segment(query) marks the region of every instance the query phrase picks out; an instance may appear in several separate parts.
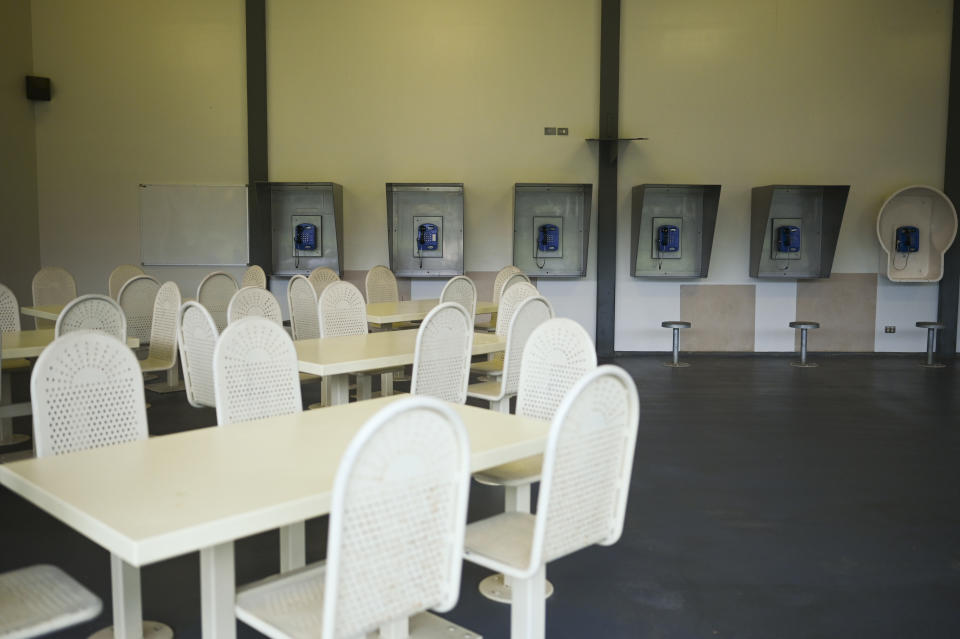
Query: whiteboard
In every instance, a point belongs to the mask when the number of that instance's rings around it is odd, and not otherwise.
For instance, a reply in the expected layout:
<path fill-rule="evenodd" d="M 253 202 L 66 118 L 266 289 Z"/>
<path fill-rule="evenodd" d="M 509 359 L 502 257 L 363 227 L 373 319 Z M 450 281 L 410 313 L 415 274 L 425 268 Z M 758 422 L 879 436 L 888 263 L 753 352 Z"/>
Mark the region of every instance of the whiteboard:
<path fill-rule="evenodd" d="M 243 186 L 164 185 L 140 184 L 139 189 L 141 260 L 144 265 L 222 266 L 247 264 L 249 252 L 248 237 L 248 210 L 247 188 Z"/>

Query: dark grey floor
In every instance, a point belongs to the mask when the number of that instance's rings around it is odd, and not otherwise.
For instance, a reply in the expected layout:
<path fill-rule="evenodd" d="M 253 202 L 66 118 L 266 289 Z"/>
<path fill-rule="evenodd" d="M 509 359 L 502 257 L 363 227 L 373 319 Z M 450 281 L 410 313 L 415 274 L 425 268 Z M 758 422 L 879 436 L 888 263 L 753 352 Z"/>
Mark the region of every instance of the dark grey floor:
<path fill-rule="evenodd" d="M 783 356 L 686 356 L 692 368 L 673 370 L 660 366 L 662 355 L 618 359 L 638 381 L 642 409 L 635 468 L 624 536 L 614 547 L 589 549 L 549 565 L 548 575 L 558 589 L 546 606 L 549 638 L 618 637 L 681 638 L 960 637 L 960 378 L 955 367 L 931 371 L 918 367 L 919 356 L 814 356 L 823 365 L 817 369 L 794 369 Z M 108 607 L 99 620 L 62 635 L 81 637 L 110 622 L 108 553 L 0 487 L 3 524 L 0 571 L 41 561 L 58 564 L 99 593 Z M 200 637 L 198 558 L 195 554 L 144 568 L 143 595 L 146 616 L 173 625 L 178 637 Z M 465 563 L 461 600 L 449 617 L 491 638 L 508 637 L 508 607 L 481 599 L 474 586 L 484 572 Z M 165 433 L 214 423 L 213 411 L 188 408 L 182 395 L 149 395 L 151 432 Z M 238 579 L 242 584 L 277 570 L 277 534 L 268 532 L 237 543 Z M 472 485 L 471 518 L 495 513 L 501 505 L 497 490 Z M 325 521 L 308 524 L 309 560 L 323 557 Z M 257 636 L 241 623 L 240 636 Z"/>

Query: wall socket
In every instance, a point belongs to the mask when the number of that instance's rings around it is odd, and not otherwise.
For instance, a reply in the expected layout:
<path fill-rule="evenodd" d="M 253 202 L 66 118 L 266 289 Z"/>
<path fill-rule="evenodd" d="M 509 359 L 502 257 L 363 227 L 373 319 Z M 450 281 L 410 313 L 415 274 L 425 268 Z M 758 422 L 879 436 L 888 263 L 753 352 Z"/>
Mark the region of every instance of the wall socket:
<path fill-rule="evenodd" d="M 557 135 L 557 128 L 555 127 L 544 127 L 544 135 Z"/>
<path fill-rule="evenodd" d="M 557 130 L 557 135 L 564 136 L 568 135 L 569 131 L 567 127 L 558 127 Z"/>
<path fill-rule="evenodd" d="M 891 334 L 896 333 L 896 326 L 889 326 L 889 325 L 884 327 L 884 332 L 888 334 Z"/>

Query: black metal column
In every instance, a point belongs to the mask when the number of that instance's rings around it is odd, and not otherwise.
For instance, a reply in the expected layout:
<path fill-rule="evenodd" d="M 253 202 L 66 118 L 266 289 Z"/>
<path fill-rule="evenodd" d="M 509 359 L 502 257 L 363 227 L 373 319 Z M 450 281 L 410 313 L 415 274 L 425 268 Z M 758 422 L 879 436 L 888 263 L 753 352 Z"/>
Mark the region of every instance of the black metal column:
<path fill-rule="evenodd" d="M 267 68 L 266 35 L 266 0 L 245 0 L 246 54 L 247 131 L 248 143 L 248 194 L 250 263 L 261 265 L 269 275 L 272 271 L 271 236 L 269 211 L 257 208 L 256 182 L 268 180 Z"/>
<path fill-rule="evenodd" d="M 960 2 L 955 2 L 953 7 L 952 40 L 950 67 L 950 77 L 944 182 L 944 191 L 956 207 L 960 201 L 960 43 L 957 38 L 960 34 Z M 939 283 L 938 306 L 938 319 L 947 326 L 939 332 L 937 353 L 944 355 L 956 355 L 957 348 L 958 304 L 960 304 L 960 243 L 955 242 L 945 256 L 943 277 Z"/>
<path fill-rule="evenodd" d="M 601 9 L 599 113 L 598 174 L 598 208 L 596 338 L 597 349 L 599 357 L 613 357 L 614 351 L 616 276 L 617 260 L 618 173 L 617 169 L 619 124 L 620 13 L 621 7 L 620 0 L 602 0 Z"/>

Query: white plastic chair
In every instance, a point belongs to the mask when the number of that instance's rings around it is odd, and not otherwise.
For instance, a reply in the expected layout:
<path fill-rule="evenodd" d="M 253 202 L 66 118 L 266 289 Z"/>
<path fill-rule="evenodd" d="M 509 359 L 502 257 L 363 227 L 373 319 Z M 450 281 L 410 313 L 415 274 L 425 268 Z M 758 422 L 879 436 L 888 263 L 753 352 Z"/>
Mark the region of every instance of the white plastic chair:
<path fill-rule="evenodd" d="M 525 274 L 521 272 L 511 274 L 505 281 L 501 290 L 500 299 L 502 300 L 504 294 L 513 286 L 519 283 L 524 283 L 532 285 L 530 278 Z"/>
<path fill-rule="evenodd" d="M 228 324 L 247 317 L 262 317 L 282 326 L 282 313 L 278 302 L 272 293 L 264 289 L 255 287 L 248 287 L 239 289 L 232 297 L 227 309 Z"/>
<path fill-rule="evenodd" d="M 460 560 L 468 495 L 469 445 L 461 419 L 448 407 L 430 398 L 409 398 L 390 405 L 371 418 L 354 438 L 344 454 L 335 479 L 330 515 L 326 562 L 313 564 L 295 574 L 274 576 L 238 590 L 235 609 L 238 619 L 270 637 L 295 638 L 305 637 L 358 638 L 385 626 L 395 633 L 381 636 L 408 636 L 405 628 L 410 617 L 410 637 L 424 637 L 417 630 L 423 617 L 413 616 L 429 608 L 446 612 L 457 602 L 462 561 Z M 443 621 L 443 636 L 476 636 Z M 435 627 L 428 637 L 440 636 Z"/>
<path fill-rule="evenodd" d="M 65 334 L 80 330 L 95 330 L 112 336 L 125 344 L 127 336 L 126 317 L 120 305 L 114 300 L 107 296 L 91 294 L 78 297 L 67 304 L 59 315 L 55 325 L 55 337 L 59 338 Z"/>
<path fill-rule="evenodd" d="M 294 340 L 309 339 L 315 339 L 319 337 L 318 297 L 314 287 L 307 278 L 301 275 L 295 275 L 288 280 L 287 299 L 292 335 Z"/>
<path fill-rule="evenodd" d="M 58 305 L 65 305 L 77 296 L 76 284 L 72 275 L 64 269 L 59 267 L 45 267 L 36 273 L 32 281 L 33 306 Z M 56 323 L 52 320 L 36 318 L 36 328 L 53 328 Z"/>
<path fill-rule="evenodd" d="M 254 287 L 262 289 L 267 289 L 267 278 L 263 269 L 258 265 L 250 265 L 245 271 L 242 277 L 240 288 L 249 287 Z"/>
<path fill-rule="evenodd" d="M 88 621 L 99 615 L 102 609 L 102 600 L 59 568 L 51 565 L 39 564 L 0 574 L 0 637 L 7 639 L 23 639 L 44 635 Z"/>
<path fill-rule="evenodd" d="M 467 393 L 468 397 L 488 401 L 491 409 L 509 414 L 510 400 L 517 393 L 523 350 L 529 337 L 536 328 L 554 316 L 552 306 L 542 295 L 523 299 L 514 313 L 507 334 L 507 342 L 503 360 L 503 373 L 498 379 L 470 385 Z"/>
<path fill-rule="evenodd" d="M 110 274 L 108 278 L 108 289 L 110 297 L 116 300 L 123 285 L 131 278 L 144 274 L 143 270 L 137 265 L 123 264 L 116 267 Z"/>
<path fill-rule="evenodd" d="M 535 287 L 528 283 L 519 282 L 514 286 L 505 290 L 500 299 L 498 310 L 495 334 L 504 339 L 508 337 L 509 327 L 515 312 L 521 302 L 530 297 L 535 297 L 540 294 Z M 491 355 L 488 360 L 471 365 L 471 372 L 495 380 L 503 374 L 503 368 L 504 352 L 499 352 Z"/>
<path fill-rule="evenodd" d="M 138 338 L 142 346 L 150 341 L 153 319 L 153 311 L 157 294 L 160 289 L 160 282 L 154 277 L 147 275 L 140 275 L 132 278 L 123 284 L 118 295 L 118 302 L 126 317 L 127 325 L 127 336 Z"/>
<path fill-rule="evenodd" d="M 395 302 L 399 301 L 399 292 L 396 278 L 392 271 L 386 266 L 378 265 L 370 269 L 365 278 L 366 303 Z"/>
<path fill-rule="evenodd" d="M 216 407 L 213 374 L 213 355 L 218 336 L 218 331 L 208 311 L 199 303 L 191 301 L 183 304 L 180 308 L 177 323 L 179 352 L 183 370 L 184 384 L 188 402 L 195 407 Z"/>
<path fill-rule="evenodd" d="M 329 284 L 320 295 L 318 304 L 319 330 L 320 338 L 350 335 L 360 335 L 368 332 L 365 302 L 361 293 L 355 286 L 347 282 L 340 281 Z"/>
<path fill-rule="evenodd" d="M 415 350 L 410 393 L 416 395 L 427 395 L 455 403 L 465 403 L 466 399 L 473 337 L 472 320 L 461 305 L 454 303 L 445 303 L 437 306 L 428 313 L 418 331 Z"/>
<path fill-rule="evenodd" d="M 19 304 L 15 295 L 7 286 L 0 284 L 0 332 L 19 332 L 21 328 Z"/>
<path fill-rule="evenodd" d="M 147 440 L 148 435 L 147 419 L 141 370 L 136 358 L 125 343 L 101 332 L 91 331 L 77 331 L 58 338 L 45 348 L 36 362 L 31 379 L 31 390 L 36 456 L 43 457 L 108 446 L 127 442 Z M 126 564 L 117 556 L 111 555 L 112 574 L 138 574 L 138 569 Z M 169 627 L 154 621 L 144 621 L 144 633 L 161 633 L 152 636 L 173 636 Z M 126 592 L 127 596 L 140 596 L 139 592 Z M 125 591 L 126 584 L 120 584 L 120 590 Z M 115 581 L 114 593 L 119 589 Z"/>
<path fill-rule="evenodd" d="M 523 273 L 520 269 L 513 265 L 508 265 L 499 270 L 495 278 L 491 300 L 495 304 L 499 304 L 500 299 L 504 285 L 509 277 L 516 273 Z M 484 330 L 490 332 L 494 331 L 496 326 L 496 313 L 493 313 L 489 321 L 480 322 L 476 322 L 475 326 L 477 330 Z"/>
<path fill-rule="evenodd" d="M 218 271 L 211 273 L 204 277 L 198 287 L 197 294 L 197 301 L 207 309 L 214 321 L 219 332 L 223 331 L 227 324 L 227 312 L 230 301 L 238 289 L 236 281 L 227 273 Z"/>
<path fill-rule="evenodd" d="M 147 358 L 139 361 L 142 372 L 168 371 L 167 382 L 163 384 L 153 384 L 148 387 L 155 392 L 169 392 L 180 389 L 177 371 L 177 327 L 178 315 L 181 303 L 181 295 L 176 282 L 168 281 L 161 286 L 155 298 L 149 348 Z"/>
<path fill-rule="evenodd" d="M 318 297 L 326 286 L 333 282 L 340 281 L 338 274 L 330 268 L 324 267 L 317 267 L 309 274 L 308 279 L 314 288 L 315 292 Z"/>
<path fill-rule="evenodd" d="M 553 419 L 564 397 L 582 378 L 597 367 L 596 351 L 590 335 L 575 321 L 565 318 L 555 318 L 542 323 L 531 333 L 523 350 L 517 389 L 516 415 L 549 421 Z M 474 473 L 474 478 L 481 484 L 505 487 L 505 512 L 529 512 L 531 508 L 531 485 L 540 479 L 543 457 L 536 455 Z M 510 587 L 502 575 L 493 575 L 480 582 L 479 590 L 485 596 L 496 601 L 510 601 Z M 553 587 L 547 582 L 548 595 Z"/>
<path fill-rule="evenodd" d="M 298 370 L 298 361 L 292 340 L 282 326 L 265 318 L 249 317 L 230 324 L 221 334 L 215 345 L 213 363 L 215 398 L 218 424 L 229 424 L 300 412 L 302 407 Z"/>
<path fill-rule="evenodd" d="M 467 312 L 469 317 L 474 318 L 476 309 L 477 295 L 476 287 L 474 283 L 469 277 L 463 276 L 457 276 L 450 279 L 444 286 L 439 299 L 440 303 L 451 302 L 455 302 L 461 304 Z"/>
<path fill-rule="evenodd" d="M 602 365 L 578 382 L 562 402 L 552 423 L 545 452 L 537 514 L 507 512 L 467 525 L 464 557 L 473 563 L 502 572 L 512 578 L 511 637 L 543 639 L 545 635 L 545 569 L 547 563 L 594 544 L 613 545 L 622 533 L 633 462 L 639 416 L 639 400 L 634 382 L 621 368 Z"/>

